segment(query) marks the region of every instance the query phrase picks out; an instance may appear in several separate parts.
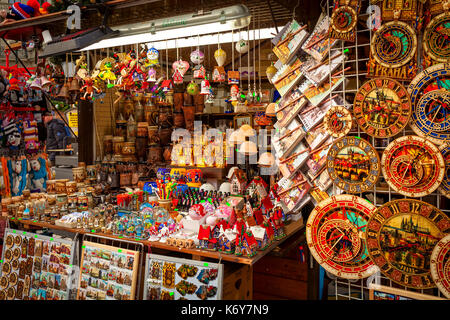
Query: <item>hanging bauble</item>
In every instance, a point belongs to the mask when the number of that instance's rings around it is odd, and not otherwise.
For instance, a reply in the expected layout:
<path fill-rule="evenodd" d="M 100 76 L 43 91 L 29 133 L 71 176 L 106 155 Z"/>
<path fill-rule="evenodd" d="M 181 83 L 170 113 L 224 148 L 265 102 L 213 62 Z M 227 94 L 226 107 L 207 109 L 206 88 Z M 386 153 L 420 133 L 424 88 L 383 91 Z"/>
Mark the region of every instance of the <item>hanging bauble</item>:
<path fill-rule="evenodd" d="M 197 95 L 199 92 L 199 88 L 197 84 L 195 82 L 191 81 L 188 85 L 186 91 L 187 89 L 187 93 L 191 95 Z"/>
<path fill-rule="evenodd" d="M 180 60 L 176 60 L 172 65 L 172 67 L 174 71 L 178 69 L 183 77 L 185 73 L 186 73 L 189 68 L 189 63 L 186 61 Z"/>
<path fill-rule="evenodd" d="M 249 44 L 247 40 L 242 39 L 237 42 L 236 43 L 235 47 L 238 52 L 242 54 L 247 53 L 249 49 Z"/>
<path fill-rule="evenodd" d="M 219 66 L 223 66 L 226 60 L 227 55 L 225 51 L 222 49 L 220 48 L 216 50 L 214 54 L 215 59 L 218 65 Z"/>
<path fill-rule="evenodd" d="M 204 61 L 204 53 L 198 49 L 192 52 L 191 51 L 190 58 L 191 62 L 195 64 L 202 64 Z"/>
<path fill-rule="evenodd" d="M 271 65 L 266 68 L 266 74 L 268 79 L 271 84 L 273 82 L 271 81 L 273 77 L 277 72 L 278 71 L 273 64 L 273 62 Z"/>

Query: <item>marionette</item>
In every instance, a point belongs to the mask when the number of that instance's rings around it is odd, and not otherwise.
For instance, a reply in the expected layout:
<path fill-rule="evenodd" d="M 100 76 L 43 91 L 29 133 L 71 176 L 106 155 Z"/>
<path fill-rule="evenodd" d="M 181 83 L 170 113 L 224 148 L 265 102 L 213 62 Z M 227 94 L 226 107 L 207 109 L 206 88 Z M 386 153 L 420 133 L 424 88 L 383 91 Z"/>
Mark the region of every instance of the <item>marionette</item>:
<path fill-rule="evenodd" d="M 39 192 L 44 192 L 46 189 L 46 182 L 48 178 L 48 174 L 46 168 L 46 160 L 39 156 L 29 160 L 28 166 L 29 176 L 30 190 L 36 190 Z"/>
<path fill-rule="evenodd" d="M 11 196 L 20 196 L 25 188 L 27 183 L 27 160 L 24 158 L 21 160 L 18 159 L 16 160 L 7 159 L 7 165 L 9 173 L 10 184 L 11 188 Z"/>
<path fill-rule="evenodd" d="M 84 90 L 84 95 L 79 99 L 85 100 L 87 96 L 90 99 L 92 99 L 94 92 L 100 92 L 100 91 L 94 84 L 94 80 L 90 77 L 89 76 L 84 78 L 84 84 L 81 88 L 80 91 L 83 92 Z"/>

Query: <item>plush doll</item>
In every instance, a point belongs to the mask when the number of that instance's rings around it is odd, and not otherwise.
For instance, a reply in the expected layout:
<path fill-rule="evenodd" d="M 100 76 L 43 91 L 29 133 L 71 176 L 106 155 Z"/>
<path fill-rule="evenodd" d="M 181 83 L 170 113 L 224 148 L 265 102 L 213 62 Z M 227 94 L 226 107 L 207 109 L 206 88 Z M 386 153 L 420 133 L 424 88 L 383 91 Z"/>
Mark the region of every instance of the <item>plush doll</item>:
<path fill-rule="evenodd" d="M 21 138 L 21 134 L 17 125 L 14 121 L 13 121 L 3 127 L 3 134 L 5 138 L 4 142 L 6 147 L 8 147 L 11 149 L 15 150 L 19 148 L 22 139 Z"/>
<path fill-rule="evenodd" d="M 12 160 L 10 158 L 7 162 L 8 169 L 11 189 L 11 196 L 20 196 L 25 188 L 27 183 L 27 163 L 26 159 L 18 160 Z"/>
<path fill-rule="evenodd" d="M 46 168 L 46 160 L 41 157 L 36 157 L 38 158 L 33 158 L 29 160 L 29 167 L 28 165 L 29 176 L 30 190 L 34 190 L 40 192 L 44 192 L 46 189 L 46 182 L 48 178 L 48 174 Z"/>

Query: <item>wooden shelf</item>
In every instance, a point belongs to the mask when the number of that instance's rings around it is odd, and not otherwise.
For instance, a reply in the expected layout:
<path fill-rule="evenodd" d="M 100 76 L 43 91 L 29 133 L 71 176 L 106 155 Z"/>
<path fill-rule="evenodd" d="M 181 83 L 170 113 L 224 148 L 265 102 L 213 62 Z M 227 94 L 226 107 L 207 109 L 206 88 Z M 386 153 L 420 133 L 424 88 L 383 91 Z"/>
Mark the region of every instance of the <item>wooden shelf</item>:
<path fill-rule="evenodd" d="M 168 245 L 164 243 L 117 236 L 101 233 L 87 231 L 83 229 L 69 228 L 55 225 L 48 223 L 29 220 L 10 218 L 10 221 L 16 223 L 21 224 L 29 229 L 32 227 L 43 228 L 66 231 L 73 233 L 98 235 L 107 238 L 120 240 L 122 239 L 139 243 L 142 243 L 150 247 L 166 250 L 174 252 L 179 252 L 207 258 L 209 258 L 247 265 L 252 265 L 270 252 L 276 247 L 295 234 L 304 228 L 303 218 L 285 226 L 286 237 L 280 240 L 274 241 L 268 248 L 263 251 L 258 251 L 256 255 L 250 258 L 248 257 L 238 256 L 231 254 L 225 254 L 220 252 L 197 249 L 180 248 Z"/>

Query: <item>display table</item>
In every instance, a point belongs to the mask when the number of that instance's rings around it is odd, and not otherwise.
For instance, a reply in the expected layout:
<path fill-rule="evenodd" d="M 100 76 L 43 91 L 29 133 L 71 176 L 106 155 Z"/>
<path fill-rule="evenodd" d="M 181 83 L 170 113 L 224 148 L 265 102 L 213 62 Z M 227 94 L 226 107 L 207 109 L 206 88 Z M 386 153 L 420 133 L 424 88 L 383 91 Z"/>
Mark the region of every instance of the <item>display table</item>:
<path fill-rule="evenodd" d="M 179 253 L 190 255 L 192 259 L 197 260 L 213 259 L 219 262 L 225 262 L 225 269 L 223 288 L 223 299 L 252 299 L 253 293 L 253 265 L 259 260 L 265 256 L 282 243 L 289 239 L 295 234 L 299 236 L 301 231 L 304 227 L 303 219 L 291 223 L 285 226 L 285 230 L 286 236 L 282 239 L 274 241 L 265 251 L 258 251 L 256 255 L 252 257 L 246 257 L 230 254 L 193 248 L 179 248 L 164 243 L 112 235 L 98 232 L 89 232 L 83 229 L 69 228 L 48 223 L 18 218 L 9 218 L 10 222 L 19 225 L 25 230 L 47 229 L 58 230 L 85 235 L 95 235 L 112 240 L 125 240 L 144 244 L 150 253 L 157 251 L 169 255 L 173 255 Z"/>

